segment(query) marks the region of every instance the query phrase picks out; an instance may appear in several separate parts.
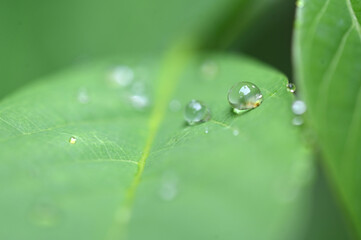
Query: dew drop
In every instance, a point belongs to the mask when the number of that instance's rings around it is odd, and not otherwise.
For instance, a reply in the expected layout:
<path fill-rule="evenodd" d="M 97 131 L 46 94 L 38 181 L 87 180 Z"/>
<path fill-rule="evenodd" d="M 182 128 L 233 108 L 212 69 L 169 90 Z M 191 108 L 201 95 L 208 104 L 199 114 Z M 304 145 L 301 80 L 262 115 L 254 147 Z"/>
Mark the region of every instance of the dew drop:
<path fill-rule="evenodd" d="M 141 110 L 149 106 L 149 98 L 147 96 L 143 95 L 134 95 L 130 97 L 130 100 L 133 107 L 139 110 Z"/>
<path fill-rule="evenodd" d="M 180 101 L 179 101 L 175 99 L 174 99 L 169 103 L 169 107 L 172 112 L 177 112 L 181 109 L 181 105 Z"/>
<path fill-rule="evenodd" d="M 233 133 L 234 136 L 238 136 L 239 134 L 239 130 L 237 129 L 233 129 L 232 133 Z"/>
<path fill-rule="evenodd" d="M 232 86 L 228 93 L 228 99 L 229 103 L 234 109 L 237 114 L 238 110 L 247 110 L 252 109 L 257 107 L 261 104 L 263 100 L 263 96 L 260 90 L 257 86 L 252 83 L 248 82 L 240 82 Z"/>
<path fill-rule="evenodd" d="M 116 66 L 112 71 L 110 75 L 110 80 L 118 86 L 120 87 L 124 87 L 129 85 L 133 80 L 134 78 L 134 73 L 132 69 L 130 67 L 126 66 Z"/>
<path fill-rule="evenodd" d="M 296 85 L 292 83 L 288 83 L 287 86 L 287 90 L 292 93 L 294 93 L 296 90 Z"/>
<path fill-rule="evenodd" d="M 208 134 L 209 132 L 209 128 L 207 126 L 205 129 L 205 133 Z"/>
<path fill-rule="evenodd" d="M 204 122 L 209 120 L 211 116 L 210 113 L 210 112 L 206 105 L 199 101 L 195 100 L 192 100 L 186 105 L 185 109 L 184 116 L 185 121 L 190 125 L 195 125 L 193 124 Z"/>
<path fill-rule="evenodd" d="M 301 126 L 304 122 L 303 117 L 301 116 L 295 116 L 292 120 L 292 124 L 295 126 Z"/>
<path fill-rule="evenodd" d="M 214 79 L 218 73 L 219 69 L 217 63 L 211 60 L 208 60 L 204 62 L 201 67 L 201 72 L 203 76 L 205 79 L 210 80 Z"/>
<path fill-rule="evenodd" d="M 69 139 L 69 143 L 71 144 L 75 144 L 77 140 L 77 138 L 73 136 Z"/>
<path fill-rule="evenodd" d="M 307 109 L 306 105 L 303 101 L 299 100 L 295 100 L 297 101 L 294 101 L 292 105 L 292 109 L 293 113 L 297 115 L 301 115 L 305 113 Z"/>
<path fill-rule="evenodd" d="M 172 172 L 167 172 L 163 175 L 161 185 L 159 190 L 159 194 L 162 200 L 166 201 L 170 201 L 174 199 L 178 194 L 178 183 L 179 181 L 176 175 Z"/>
<path fill-rule="evenodd" d="M 85 88 L 81 88 L 78 93 L 78 94 L 77 98 L 80 103 L 85 104 L 89 102 L 89 96 L 86 89 Z"/>

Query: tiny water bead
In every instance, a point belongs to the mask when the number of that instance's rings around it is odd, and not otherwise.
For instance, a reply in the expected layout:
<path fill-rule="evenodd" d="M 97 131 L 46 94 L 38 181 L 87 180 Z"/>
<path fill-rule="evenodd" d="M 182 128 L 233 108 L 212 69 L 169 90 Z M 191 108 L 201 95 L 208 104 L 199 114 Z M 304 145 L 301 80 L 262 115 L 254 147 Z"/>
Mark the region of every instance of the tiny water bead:
<path fill-rule="evenodd" d="M 295 116 L 292 120 L 292 124 L 295 126 L 301 126 L 304 122 L 303 117 L 301 116 Z"/>
<path fill-rule="evenodd" d="M 181 109 L 181 105 L 180 101 L 179 101 L 175 99 L 174 99 L 169 103 L 169 107 L 172 112 L 177 112 Z"/>
<path fill-rule="evenodd" d="M 185 109 L 184 116 L 185 121 L 190 125 L 195 125 L 193 124 L 204 122 L 209 120 L 211 116 L 210 113 L 210 112 L 207 106 L 201 102 L 197 100 L 192 100 L 186 105 Z"/>
<path fill-rule="evenodd" d="M 239 82 L 234 85 L 231 88 L 228 93 L 228 100 L 229 104 L 233 107 L 235 111 L 240 110 L 247 110 L 252 109 L 257 107 L 261 104 L 263 100 L 263 96 L 260 90 L 257 86 L 252 83 L 248 82 Z"/>
<path fill-rule="evenodd" d="M 73 136 L 69 139 L 69 143 L 71 144 L 75 144 L 77 140 L 77 138 Z"/>
<path fill-rule="evenodd" d="M 88 89 L 82 88 L 80 89 L 79 90 L 77 98 L 80 103 L 84 104 L 88 103 L 90 99 L 89 100 L 89 96 L 87 90 Z"/>
<path fill-rule="evenodd" d="M 288 83 L 287 86 L 287 90 L 292 93 L 294 93 L 296 90 L 296 85 L 292 83 Z"/>
<path fill-rule="evenodd" d="M 201 72 L 203 76 L 206 80 L 210 80 L 214 79 L 217 75 L 219 70 L 217 63 L 211 60 L 208 60 L 204 62 L 201 67 Z"/>
<path fill-rule="evenodd" d="M 305 113 L 307 109 L 306 105 L 303 101 L 299 100 L 297 100 L 293 102 L 292 107 L 292 112 L 296 115 L 301 115 Z"/>
<path fill-rule="evenodd" d="M 121 87 L 123 87 L 127 86 L 133 81 L 134 77 L 134 73 L 132 69 L 130 67 L 126 66 L 116 66 L 112 71 L 110 75 L 110 80 L 114 82 L 117 85 Z"/>

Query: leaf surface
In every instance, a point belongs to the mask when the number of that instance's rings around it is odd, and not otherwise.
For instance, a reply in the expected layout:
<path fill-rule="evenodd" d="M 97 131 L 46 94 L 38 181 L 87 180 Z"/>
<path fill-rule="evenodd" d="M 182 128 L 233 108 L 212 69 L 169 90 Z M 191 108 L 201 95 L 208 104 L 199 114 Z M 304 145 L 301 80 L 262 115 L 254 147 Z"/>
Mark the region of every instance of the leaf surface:
<path fill-rule="evenodd" d="M 299 129 L 291 125 L 292 116 L 290 106 L 294 96 L 286 90 L 287 79 L 280 73 L 248 58 L 219 54 L 189 56 L 179 51 L 171 52 L 162 58 L 123 58 L 101 62 L 70 70 L 45 79 L 4 100 L 0 105 L 0 186 L 5 197 L 0 198 L 0 224 L 6 228 L 0 232 L 0 239 L 214 239 L 294 239 L 302 228 L 308 214 L 308 183 L 313 172 L 308 150 L 303 145 Z M 261 89 L 265 99 L 259 108 L 235 116 L 227 102 L 227 91 L 237 81 L 251 81 Z M 188 127 L 183 120 L 183 106 L 192 99 L 202 100 L 211 110 L 212 120 L 198 125 Z M 134 70 L 134 81 L 124 88 L 114 84 L 109 75 L 114 64 L 126 64 Z M 71 136 L 77 140 L 73 145 L 69 141 Z"/>

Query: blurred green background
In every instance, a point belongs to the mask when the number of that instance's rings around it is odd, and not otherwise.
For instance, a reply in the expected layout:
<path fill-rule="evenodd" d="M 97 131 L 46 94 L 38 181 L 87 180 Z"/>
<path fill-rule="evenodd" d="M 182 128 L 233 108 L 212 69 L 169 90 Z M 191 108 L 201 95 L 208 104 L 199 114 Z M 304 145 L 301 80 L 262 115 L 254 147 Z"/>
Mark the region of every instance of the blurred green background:
<path fill-rule="evenodd" d="M 77 0 L 49 1 L 42 0 L 28 1 L 0 0 L 0 73 L 1 79 L 0 98 L 3 98 L 32 81 L 62 69 L 112 55 L 141 54 L 147 55 L 161 52 L 178 39 L 184 37 L 195 37 L 200 40 L 202 48 L 212 51 L 223 51 L 242 52 L 269 64 L 283 72 L 292 80 L 291 55 L 291 44 L 295 2 L 287 0 L 153 0 L 108 0 L 104 1 L 88 0 Z M 332 188 L 328 184 L 324 174 L 319 170 L 313 192 L 313 213 L 303 239 L 351 239 L 347 223 L 333 194 Z"/>

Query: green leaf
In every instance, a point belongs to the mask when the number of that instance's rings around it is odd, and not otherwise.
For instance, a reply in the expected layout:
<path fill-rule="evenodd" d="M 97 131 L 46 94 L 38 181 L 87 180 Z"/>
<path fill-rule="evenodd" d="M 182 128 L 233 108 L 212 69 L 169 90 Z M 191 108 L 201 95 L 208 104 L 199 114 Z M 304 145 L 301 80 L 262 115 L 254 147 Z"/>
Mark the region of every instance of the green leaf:
<path fill-rule="evenodd" d="M 128 53 L 153 53 L 166 48 L 173 42 L 184 36 L 195 35 L 204 38 L 205 43 L 213 45 L 231 41 L 238 34 L 258 20 L 261 13 L 281 0 L 274 1 L 262 0 L 199 0 L 195 2 L 191 0 L 172 1 L 166 0 L 114 0 L 98 1 L 94 0 L 75 2 L 71 0 L 65 0 L 57 2 L 31 1 L 33 2 L 4 0 L 0 12 L 1 41 L 0 48 L 0 75 L 3 80 L 0 89 L 0 97 L 2 98 L 11 91 L 32 80 L 76 63 L 87 61 L 112 54 L 117 55 Z"/>
<path fill-rule="evenodd" d="M 308 0 L 301 3 L 297 14 L 295 38 L 295 67 L 297 79 L 301 85 L 302 91 L 308 105 L 310 121 L 317 133 L 318 141 L 325 159 L 325 164 L 338 189 L 361 238 L 361 210 L 360 206 L 361 196 L 360 186 L 361 182 L 360 172 L 361 168 L 361 149 L 359 145 L 361 138 L 361 69 L 360 65 L 361 57 L 361 32 L 360 28 L 361 10 L 361 0 Z"/>
<path fill-rule="evenodd" d="M 295 239 L 303 227 L 308 215 L 308 184 L 312 175 L 312 163 L 300 137 L 300 130 L 291 124 L 292 116 L 290 106 L 294 96 L 286 90 L 287 80 L 282 74 L 248 58 L 217 54 L 192 56 L 183 51 L 170 51 L 161 61 L 154 57 L 146 59 L 137 57 L 105 61 L 70 70 L 45 79 L 4 100 L 0 105 L 0 185 L 3 196 L 0 200 L 0 224 L 6 228 L 0 234 L 0 239 L 174 239 Z M 228 90 L 233 84 L 241 80 L 253 82 L 260 88 L 264 96 L 264 101 L 257 109 L 238 115 L 232 112 L 226 98 Z M 183 119 L 183 111 L 178 109 L 178 102 L 183 106 L 193 98 L 203 101 L 210 109 L 213 118 L 209 121 L 195 126 L 187 126 Z M 109 72 L 115 64 L 130 65 L 135 72 L 135 79 L 131 86 L 120 88 L 110 83 Z M 142 107 L 146 101 L 132 102 L 133 90 L 149 98 L 149 106 Z M 69 141 L 71 136 L 77 139 L 73 145 Z"/>

